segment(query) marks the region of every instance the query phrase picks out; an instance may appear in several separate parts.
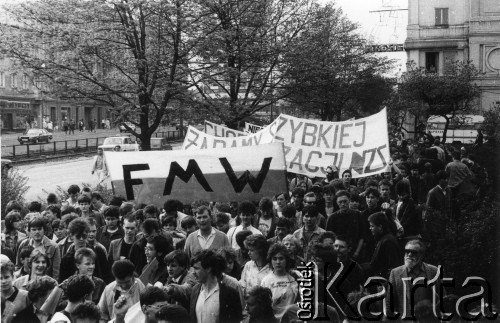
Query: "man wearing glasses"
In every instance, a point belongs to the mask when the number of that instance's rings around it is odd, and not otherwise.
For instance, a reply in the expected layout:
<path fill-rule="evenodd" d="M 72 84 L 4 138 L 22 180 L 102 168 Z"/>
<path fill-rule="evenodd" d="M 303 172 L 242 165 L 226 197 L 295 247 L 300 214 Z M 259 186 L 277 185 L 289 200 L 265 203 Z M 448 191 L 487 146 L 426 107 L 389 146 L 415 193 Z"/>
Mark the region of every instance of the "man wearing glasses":
<path fill-rule="evenodd" d="M 430 281 L 436 277 L 438 267 L 422 262 L 426 251 L 426 246 L 422 240 L 414 239 L 407 242 L 405 248 L 404 265 L 392 269 L 390 273 L 389 282 L 392 286 L 393 293 L 392 297 L 388 297 L 387 307 L 388 313 L 396 312 L 397 313 L 406 313 L 404 319 L 412 316 L 412 310 L 419 302 L 427 300 L 432 303 L 433 292 L 432 287 L 425 287 L 412 288 L 411 283 L 420 277 Z M 413 303 L 409 302 L 413 297 Z M 412 298 L 410 293 L 414 293 Z M 406 288 L 403 284 L 407 284 Z"/>

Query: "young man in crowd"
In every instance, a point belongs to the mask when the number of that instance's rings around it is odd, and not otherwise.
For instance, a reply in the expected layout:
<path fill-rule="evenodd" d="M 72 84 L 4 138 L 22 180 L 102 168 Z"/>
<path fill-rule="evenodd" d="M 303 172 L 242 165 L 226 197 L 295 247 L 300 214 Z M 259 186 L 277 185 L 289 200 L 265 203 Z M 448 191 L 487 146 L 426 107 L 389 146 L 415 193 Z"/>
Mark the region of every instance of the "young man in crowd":
<path fill-rule="evenodd" d="M 68 300 L 66 307 L 61 311 L 54 314 L 51 319 L 51 322 L 63 323 L 72 323 L 71 314 L 78 305 L 85 302 L 91 295 L 95 287 L 93 281 L 88 276 L 84 275 L 74 275 L 69 278 L 65 287 L 65 295 Z"/>
<path fill-rule="evenodd" d="M 46 224 L 44 219 L 40 217 L 36 217 L 28 223 L 28 230 L 30 238 L 23 240 L 19 245 L 18 250 L 20 250 L 26 246 L 32 246 L 35 250 L 39 250 L 49 257 L 50 265 L 47 270 L 47 274 L 57 280 L 59 279 L 59 274 L 61 262 L 61 255 L 59 249 L 59 245 L 55 243 L 45 236 L 46 228 Z M 20 267 L 21 265 L 19 252 L 16 261 L 16 265 Z"/>
<path fill-rule="evenodd" d="M 78 206 L 81 212 L 81 216 L 84 218 L 94 218 L 96 221 L 99 228 L 102 227 L 105 223 L 102 214 L 90 210 L 91 204 L 90 205 L 91 199 L 87 196 L 83 194 L 78 197 L 78 202 L 79 206 Z"/>
<path fill-rule="evenodd" d="M 220 283 L 224 267 L 224 259 L 211 250 L 203 250 L 197 254 L 192 258 L 191 262 L 198 284 L 194 286 L 191 294 L 190 309 L 190 315 L 193 322 L 219 322 L 236 323 L 241 321 L 242 317 L 242 311 L 239 293 L 236 289 L 230 287 L 225 284 Z"/>
<path fill-rule="evenodd" d="M 304 255 L 304 259 L 309 260 L 307 248 L 312 241 L 317 241 L 321 233 L 326 231 L 318 226 L 318 216 L 319 212 L 315 205 L 306 205 L 302 211 L 302 215 L 304 226 L 300 229 L 296 230 L 293 234 L 294 238 L 299 240 L 303 249 L 305 249 Z"/>
<path fill-rule="evenodd" d="M 79 206 L 78 202 L 78 198 L 80 194 L 81 189 L 80 188 L 78 185 L 72 184 L 74 185 L 70 185 L 67 191 L 69 196 L 69 198 L 65 201 L 62 202 L 63 207 L 70 206 L 76 208 L 80 207 Z"/>
<path fill-rule="evenodd" d="M 268 239 L 267 241 L 271 244 L 277 243 L 278 242 L 282 242 L 283 238 L 286 236 L 291 233 L 291 224 L 287 217 L 282 217 L 277 219 L 275 226 L 275 232 L 274 237 Z"/>
<path fill-rule="evenodd" d="M 235 250 L 239 250 L 239 246 L 237 245 L 235 237 L 238 232 L 243 231 L 250 231 L 254 234 L 261 234 L 263 233 L 256 228 L 252 225 L 253 218 L 256 212 L 256 208 L 254 204 L 249 201 L 244 201 L 240 203 L 238 210 L 240 219 L 241 219 L 241 224 L 237 226 L 232 228 L 228 231 L 227 236 L 229 239 L 230 246 Z"/>
<path fill-rule="evenodd" d="M 71 236 L 68 233 L 68 227 L 70 222 L 79 217 L 76 213 L 71 213 L 63 215 L 60 224 L 60 228 L 63 233 L 65 237 L 61 239 L 58 243 L 60 251 L 61 259 L 67 252 L 67 251 L 72 244 L 74 242 L 71 240 Z"/>
<path fill-rule="evenodd" d="M 123 314 L 123 309 L 127 309 L 139 301 L 141 292 L 144 291 L 145 287 L 139 278 L 135 278 L 134 272 L 135 268 L 133 263 L 128 260 L 117 260 L 112 267 L 112 273 L 114 277 L 114 281 L 107 285 L 102 295 L 98 305 L 101 312 L 101 322 L 104 323 L 116 318 L 116 310 L 119 314 Z"/>
<path fill-rule="evenodd" d="M 353 258 L 358 259 L 361 254 L 361 252 L 364 242 L 364 236 L 362 233 L 364 226 L 361 222 L 362 221 L 361 214 L 357 211 L 349 209 L 350 197 L 348 191 L 340 191 L 336 193 L 336 200 L 339 210 L 331 215 L 328 219 L 327 222 L 326 230 L 333 232 L 338 235 L 348 236 L 350 240 L 354 242 L 355 249 L 353 251 Z"/>
<path fill-rule="evenodd" d="M 212 227 L 211 222 L 211 210 L 206 206 L 200 206 L 196 212 L 196 222 L 199 228 L 197 231 L 193 232 L 187 237 L 184 250 L 190 258 L 195 254 L 206 249 L 217 250 L 224 247 L 229 246 L 229 241 L 227 236 L 222 232 Z"/>
<path fill-rule="evenodd" d="M 132 246 L 136 240 L 136 236 L 138 229 L 138 222 L 133 214 L 130 214 L 123 219 L 123 226 L 124 236 L 118 239 L 112 240 L 108 252 L 108 262 L 111 264 L 116 261 L 122 259 L 128 259 L 130 252 Z"/>
<path fill-rule="evenodd" d="M 110 248 L 110 244 L 112 240 L 120 239 L 124 237 L 124 231 L 119 222 L 120 212 L 118 207 L 114 206 L 111 206 L 106 209 L 104 213 L 104 217 L 106 225 L 99 227 L 97 234 L 97 239 L 108 251 Z"/>
<path fill-rule="evenodd" d="M 305 194 L 304 199 L 304 203 L 303 201 L 304 206 L 315 206 L 318 211 L 317 222 L 318 226 L 323 229 L 326 227 L 326 220 L 325 216 L 321 213 L 322 211 L 318 205 L 318 200 L 315 193 L 311 192 L 309 192 Z M 300 218 L 302 223 L 304 222 L 303 218 L 304 214 L 303 210 L 298 218 Z"/>
<path fill-rule="evenodd" d="M 274 237 L 276 227 L 276 223 L 278 219 L 278 217 L 274 215 L 273 208 L 273 201 L 269 198 L 264 197 L 259 201 L 259 206 L 260 212 L 256 218 L 254 227 L 256 227 L 264 236 L 267 239 Z"/>
<path fill-rule="evenodd" d="M 160 235 L 160 227 L 158 220 L 151 218 L 147 218 L 142 225 L 142 237 L 136 241 L 134 243 L 131 248 L 129 258 L 131 262 L 135 265 L 135 269 L 137 273 L 142 273 L 142 271 L 147 262 L 146 256 L 144 251 L 147 243 L 148 238 L 156 235 Z M 173 248 L 172 237 L 168 234 L 169 239 L 166 238 L 164 233 L 161 234 L 167 240 L 168 244 Z"/>
<path fill-rule="evenodd" d="M 99 213 L 104 214 L 104 210 L 108 207 L 107 206 L 104 202 L 104 200 L 99 192 L 92 192 L 91 197 L 91 203 L 94 210 Z"/>
<path fill-rule="evenodd" d="M 14 277 L 14 273 L 15 265 L 10 261 L 0 264 L 0 275 L 1 281 L 0 290 L 2 302 L 2 322 L 9 323 L 15 315 L 27 307 L 29 303 L 28 292 L 24 290 L 19 290 L 17 287 L 13 286 Z"/>

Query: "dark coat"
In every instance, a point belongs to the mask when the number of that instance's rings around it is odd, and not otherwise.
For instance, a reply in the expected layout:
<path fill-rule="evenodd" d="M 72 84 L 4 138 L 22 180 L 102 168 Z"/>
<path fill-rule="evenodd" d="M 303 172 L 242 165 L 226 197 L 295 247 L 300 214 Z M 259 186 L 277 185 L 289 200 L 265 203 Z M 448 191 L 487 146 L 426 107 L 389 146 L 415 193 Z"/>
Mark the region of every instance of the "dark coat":
<path fill-rule="evenodd" d="M 420 212 L 417 212 L 414 200 L 410 198 L 404 200 L 400 207 L 398 213 L 397 211 L 396 217 L 400 222 L 404 229 L 404 236 L 414 236 L 422 233 L 422 220 Z"/>
<path fill-rule="evenodd" d="M 237 323 L 241 322 L 242 318 L 242 310 L 239 293 L 237 290 L 230 287 L 226 285 L 219 281 L 219 302 L 220 306 L 219 319 L 220 322 L 229 323 Z M 191 294 L 190 307 L 190 316 L 193 322 L 197 322 L 196 315 L 196 305 L 201 289 L 202 284 L 198 283 L 198 284 L 194 286 Z"/>
<path fill-rule="evenodd" d="M 371 260 L 369 264 L 366 269 L 367 275 L 377 275 L 385 278 L 389 278 L 389 274 L 392 269 L 401 265 L 403 257 L 401 251 L 399 244 L 395 237 L 391 233 L 387 233 L 378 240 Z"/>
<path fill-rule="evenodd" d="M 94 273 L 95 276 L 102 279 L 106 284 L 110 283 L 113 279 L 111 272 L 110 266 L 107 260 L 106 252 L 103 246 L 99 245 L 93 248 L 88 245 L 86 247 L 92 249 L 96 254 L 95 266 Z M 59 282 L 62 282 L 74 274 L 77 270 L 75 262 L 75 249 L 73 243 L 68 250 L 61 260 L 60 273 Z"/>

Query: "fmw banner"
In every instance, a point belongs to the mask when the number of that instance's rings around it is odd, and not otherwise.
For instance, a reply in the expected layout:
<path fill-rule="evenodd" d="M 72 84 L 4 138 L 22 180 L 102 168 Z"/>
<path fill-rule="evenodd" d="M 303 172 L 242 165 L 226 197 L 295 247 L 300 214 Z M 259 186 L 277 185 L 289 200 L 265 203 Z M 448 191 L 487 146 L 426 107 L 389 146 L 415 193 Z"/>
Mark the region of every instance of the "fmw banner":
<path fill-rule="evenodd" d="M 204 123 L 204 129 L 205 133 L 218 137 L 231 137 L 244 136 L 248 135 L 247 133 L 229 128 L 225 126 L 221 125 L 205 120 Z"/>
<path fill-rule="evenodd" d="M 244 132 L 249 133 L 255 133 L 263 129 L 264 129 L 264 127 L 257 125 L 246 122 L 245 121 L 245 125 Z"/>
<path fill-rule="evenodd" d="M 340 175 L 345 169 L 350 169 L 354 178 L 359 177 L 364 177 L 384 172 L 387 168 L 390 155 L 388 139 L 387 120 L 386 110 L 384 109 L 378 113 L 362 119 L 339 122 L 328 122 L 297 118 L 292 116 L 282 114 L 278 117 L 274 140 L 284 142 L 285 156 L 288 171 L 313 177 L 321 177 L 325 176 L 327 166 L 336 165 L 339 169 Z"/>
<path fill-rule="evenodd" d="M 282 143 L 274 143 L 255 147 L 246 147 L 227 149 L 183 150 L 167 151 L 121 152 L 105 152 L 105 157 L 115 195 L 121 195 L 130 200 L 134 200 L 139 203 L 162 205 L 167 199 L 177 199 L 183 202 L 190 202 L 196 199 L 212 201 L 255 200 L 265 196 L 270 196 L 280 191 L 285 191 L 287 187 L 284 156 Z"/>

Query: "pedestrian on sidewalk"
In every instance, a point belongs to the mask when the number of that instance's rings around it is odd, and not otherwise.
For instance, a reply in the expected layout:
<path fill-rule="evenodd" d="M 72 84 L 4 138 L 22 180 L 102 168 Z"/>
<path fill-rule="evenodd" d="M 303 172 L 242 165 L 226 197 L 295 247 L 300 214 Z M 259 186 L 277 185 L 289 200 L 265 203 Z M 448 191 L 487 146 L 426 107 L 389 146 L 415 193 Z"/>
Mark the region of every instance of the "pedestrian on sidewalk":
<path fill-rule="evenodd" d="M 104 149 L 100 148 L 99 147 L 97 155 L 94 159 L 93 165 L 92 168 L 92 174 L 97 173 L 99 184 L 101 184 L 108 175 L 106 164 L 104 159 L 103 150 Z"/>
<path fill-rule="evenodd" d="M 72 119 L 70 119 L 69 128 L 69 132 L 70 134 L 74 134 L 75 128 L 76 128 L 76 124 L 74 120 Z"/>

